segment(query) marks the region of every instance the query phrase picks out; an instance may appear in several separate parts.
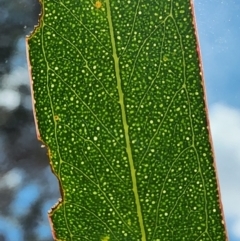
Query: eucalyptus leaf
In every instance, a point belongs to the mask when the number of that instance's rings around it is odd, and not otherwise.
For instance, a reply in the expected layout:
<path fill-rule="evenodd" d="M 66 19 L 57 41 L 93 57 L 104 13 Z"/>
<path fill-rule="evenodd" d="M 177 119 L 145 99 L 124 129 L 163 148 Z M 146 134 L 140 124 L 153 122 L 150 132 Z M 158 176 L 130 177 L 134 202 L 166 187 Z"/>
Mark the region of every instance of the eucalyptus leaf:
<path fill-rule="evenodd" d="M 97 1 L 85 0 L 42 0 L 42 14 L 39 25 L 28 40 L 36 118 L 40 139 L 47 145 L 52 168 L 59 181 L 63 199 L 50 212 L 55 239 L 67 241 L 85 240 L 98 241 L 176 241 L 188 240 L 221 241 L 226 239 L 220 203 L 212 149 L 210 140 L 202 75 L 193 18 L 192 6 L 189 0 L 101 0 Z"/>

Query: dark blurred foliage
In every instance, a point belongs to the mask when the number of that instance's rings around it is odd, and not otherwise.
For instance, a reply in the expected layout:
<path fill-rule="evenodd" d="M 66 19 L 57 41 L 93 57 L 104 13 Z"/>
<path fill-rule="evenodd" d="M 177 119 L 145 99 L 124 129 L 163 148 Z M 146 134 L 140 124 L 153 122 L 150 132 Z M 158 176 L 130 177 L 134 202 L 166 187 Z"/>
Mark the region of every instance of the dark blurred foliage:
<path fill-rule="evenodd" d="M 36 24 L 37 24 L 40 11 L 40 6 L 38 0 L 0 0 L 0 241 L 48 241 L 53 240 L 51 234 L 47 216 L 47 212 L 60 196 L 57 180 L 50 170 L 48 161 L 46 148 L 41 147 L 42 143 L 37 140 L 33 115 L 25 48 L 25 36 L 30 34 Z"/>

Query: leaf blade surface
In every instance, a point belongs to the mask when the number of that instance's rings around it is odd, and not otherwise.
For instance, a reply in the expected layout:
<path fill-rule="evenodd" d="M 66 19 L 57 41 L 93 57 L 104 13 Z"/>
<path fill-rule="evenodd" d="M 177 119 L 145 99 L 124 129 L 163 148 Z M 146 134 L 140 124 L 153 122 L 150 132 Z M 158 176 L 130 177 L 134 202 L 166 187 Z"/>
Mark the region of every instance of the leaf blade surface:
<path fill-rule="evenodd" d="M 44 0 L 41 24 L 29 41 L 36 114 L 41 139 L 48 145 L 52 168 L 60 180 L 63 200 L 51 213 L 57 240 L 139 240 L 143 241 L 182 240 L 225 240 L 225 236 L 219 204 L 217 186 L 205 109 L 201 72 L 199 65 L 196 40 L 192 18 L 190 1 L 134 1 L 59 1 Z"/>

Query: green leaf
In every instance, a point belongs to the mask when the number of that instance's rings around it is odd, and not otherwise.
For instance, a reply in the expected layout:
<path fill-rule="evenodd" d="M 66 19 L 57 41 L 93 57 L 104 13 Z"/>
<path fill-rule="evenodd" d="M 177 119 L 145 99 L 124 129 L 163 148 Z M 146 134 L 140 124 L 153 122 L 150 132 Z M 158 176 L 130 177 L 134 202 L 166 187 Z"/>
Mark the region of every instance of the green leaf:
<path fill-rule="evenodd" d="M 29 39 L 29 58 L 32 70 L 33 87 L 37 122 L 41 139 L 48 147 L 52 169 L 59 179 L 62 193 L 62 200 L 50 213 L 56 240 L 137 241 L 204 240 L 208 241 L 225 240 L 226 238 L 220 206 L 218 189 L 211 145 L 209 139 L 209 126 L 207 120 L 201 71 L 190 0 L 147 0 L 102 0 L 98 1 L 84 0 L 42 0 L 43 13 L 41 18 L 40 25 Z"/>

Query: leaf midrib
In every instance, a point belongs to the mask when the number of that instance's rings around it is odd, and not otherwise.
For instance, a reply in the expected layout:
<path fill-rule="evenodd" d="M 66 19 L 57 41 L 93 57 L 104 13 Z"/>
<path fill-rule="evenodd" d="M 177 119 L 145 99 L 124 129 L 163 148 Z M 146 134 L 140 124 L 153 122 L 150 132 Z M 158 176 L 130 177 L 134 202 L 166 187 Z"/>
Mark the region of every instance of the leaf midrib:
<path fill-rule="evenodd" d="M 135 201 L 137 212 L 141 233 L 141 239 L 142 241 L 146 241 L 146 234 L 143 219 L 140 202 L 137 185 L 136 173 L 133 160 L 132 151 L 130 143 L 129 131 L 128 130 L 129 127 L 127 122 L 125 105 L 124 102 L 124 94 L 122 88 L 120 73 L 119 62 L 119 58 L 117 54 L 116 44 L 114 34 L 112 19 L 111 14 L 110 0 L 106 0 L 107 17 L 109 26 L 111 42 L 113 55 L 115 71 L 117 82 L 117 86 L 119 98 L 119 102 L 121 109 L 121 113 L 123 126 L 124 130 L 126 145 L 126 152 L 127 152 L 130 169 L 133 188 L 134 195 L 135 197 Z"/>

